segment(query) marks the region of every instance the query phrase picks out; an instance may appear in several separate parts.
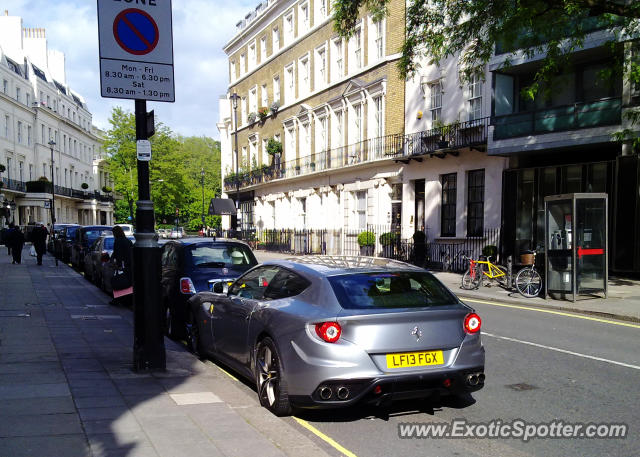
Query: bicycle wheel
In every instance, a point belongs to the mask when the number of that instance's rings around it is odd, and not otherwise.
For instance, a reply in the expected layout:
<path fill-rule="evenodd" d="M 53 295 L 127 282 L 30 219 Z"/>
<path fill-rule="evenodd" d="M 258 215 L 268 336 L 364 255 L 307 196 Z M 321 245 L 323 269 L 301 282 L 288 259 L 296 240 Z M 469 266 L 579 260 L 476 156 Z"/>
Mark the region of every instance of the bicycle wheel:
<path fill-rule="evenodd" d="M 515 280 L 515 284 L 519 293 L 525 297 L 530 298 L 537 297 L 542 288 L 542 280 L 540 275 L 534 268 L 524 268 L 517 273 Z"/>
<path fill-rule="evenodd" d="M 501 274 L 500 276 L 495 277 L 495 279 L 501 287 L 506 288 L 510 288 L 510 284 L 508 284 L 508 278 L 507 271 L 506 267 L 499 265 L 494 265 L 493 264 L 492 269 L 498 270 Z M 495 271 L 494 274 L 496 274 Z"/>
<path fill-rule="evenodd" d="M 480 275 L 482 275 L 482 271 L 475 268 L 473 277 L 472 277 L 470 268 L 464 274 L 462 278 L 461 287 L 466 290 L 470 290 L 477 289 L 480 284 Z"/>

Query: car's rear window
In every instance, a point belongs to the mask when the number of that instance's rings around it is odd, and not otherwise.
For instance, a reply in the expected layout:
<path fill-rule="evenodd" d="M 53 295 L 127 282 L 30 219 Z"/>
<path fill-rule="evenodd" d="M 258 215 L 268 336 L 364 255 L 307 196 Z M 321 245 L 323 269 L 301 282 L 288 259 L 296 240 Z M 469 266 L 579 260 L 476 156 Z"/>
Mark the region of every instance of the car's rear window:
<path fill-rule="evenodd" d="M 111 232 L 111 230 L 103 228 L 102 229 L 88 230 L 84 233 L 84 237 L 88 244 L 91 244 L 102 235 L 106 234 Z"/>
<path fill-rule="evenodd" d="M 105 238 L 104 241 L 103 249 L 108 250 L 113 250 L 114 242 L 114 238 Z"/>
<path fill-rule="evenodd" d="M 66 237 L 69 239 L 73 239 L 78 228 L 79 227 L 70 227 L 72 228 L 67 228 L 66 233 Z"/>
<path fill-rule="evenodd" d="M 233 245 L 200 244 L 189 247 L 189 253 L 191 260 L 191 264 L 197 267 L 218 267 L 227 266 L 231 267 L 238 266 L 245 266 L 247 267 L 257 265 L 257 261 L 249 248 L 241 244 Z"/>
<path fill-rule="evenodd" d="M 342 307 L 348 309 L 397 308 L 413 308 L 450 305 L 458 302 L 456 297 L 450 292 L 431 274 L 427 272 L 401 272 L 385 272 L 363 273 L 333 276 L 328 279 Z"/>

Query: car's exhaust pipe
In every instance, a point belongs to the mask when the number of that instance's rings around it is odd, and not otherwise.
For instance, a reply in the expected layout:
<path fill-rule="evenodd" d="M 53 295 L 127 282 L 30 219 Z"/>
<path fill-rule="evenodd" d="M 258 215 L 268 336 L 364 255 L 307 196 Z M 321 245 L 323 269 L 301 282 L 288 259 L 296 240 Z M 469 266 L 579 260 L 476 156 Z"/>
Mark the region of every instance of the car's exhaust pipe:
<path fill-rule="evenodd" d="M 483 373 L 479 373 L 478 376 L 478 383 L 480 384 L 484 384 L 485 378 L 485 374 Z"/>
<path fill-rule="evenodd" d="M 319 389 L 319 393 L 322 400 L 329 400 L 332 396 L 332 391 L 329 387 L 325 386 Z"/>
<path fill-rule="evenodd" d="M 349 394 L 349 389 L 346 387 L 342 386 L 338 388 L 337 393 L 337 397 L 341 400 L 345 400 L 348 398 Z"/>
<path fill-rule="evenodd" d="M 476 386 L 478 383 L 478 376 L 475 374 L 470 374 L 469 376 L 468 374 L 466 381 L 468 385 L 472 386 Z"/>

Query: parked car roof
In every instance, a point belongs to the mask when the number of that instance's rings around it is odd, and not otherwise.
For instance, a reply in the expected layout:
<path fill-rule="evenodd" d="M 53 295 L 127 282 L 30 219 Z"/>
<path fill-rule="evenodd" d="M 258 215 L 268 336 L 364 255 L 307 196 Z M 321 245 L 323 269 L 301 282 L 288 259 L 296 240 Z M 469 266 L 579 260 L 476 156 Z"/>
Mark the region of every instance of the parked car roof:
<path fill-rule="evenodd" d="M 292 257 L 281 260 L 273 260 L 264 263 L 269 264 L 274 264 L 292 268 L 304 270 L 325 276 L 329 276 L 362 272 L 370 272 L 396 270 L 415 271 L 423 271 L 422 268 L 403 262 L 391 259 L 373 257 L 357 256 L 305 256 L 303 257 Z"/>

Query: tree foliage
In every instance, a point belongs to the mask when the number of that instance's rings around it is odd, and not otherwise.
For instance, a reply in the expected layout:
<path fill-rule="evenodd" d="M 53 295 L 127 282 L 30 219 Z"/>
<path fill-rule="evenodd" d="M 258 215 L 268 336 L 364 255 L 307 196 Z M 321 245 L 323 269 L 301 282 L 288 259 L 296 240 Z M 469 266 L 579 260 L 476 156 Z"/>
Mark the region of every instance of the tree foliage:
<path fill-rule="evenodd" d="M 204 181 L 205 215 L 208 211 L 208 202 L 215 196 L 220 194 L 220 146 L 218 142 L 206 137 L 181 137 L 176 135 L 166 126 L 156 120 L 156 132 L 150 139 L 152 150 L 152 158 L 149 169 L 151 198 L 154 203 L 157 224 L 173 225 L 175 221 L 175 210 L 180 209 L 180 224 L 191 230 L 197 229 L 201 223 L 202 201 L 202 181 L 201 170 L 205 172 Z M 109 122 L 111 127 L 105 134 L 104 148 L 109 157 L 108 162 L 109 171 L 114 182 L 114 191 L 120 198 L 116 202 L 115 214 L 117 222 L 126 222 L 135 218 L 135 202 L 138 198 L 135 120 L 134 114 L 116 106 L 112 112 Z M 219 224 L 219 217 L 206 216 L 205 223 L 209 225 Z"/>
<path fill-rule="evenodd" d="M 496 44 L 509 51 L 503 66 L 508 67 L 518 51 L 527 57 L 546 54 L 526 95 L 533 98 L 550 78 L 570 63 L 570 55 L 582 46 L 589 31 L 585 24 L 598 20 L 600 26 L 607 28 L 613 32 L 612 38 L 607 45 L 618 49 L 626 43 L 635 42 L 636 47 L 640 36 L 640 1 L 620 0 L 408 0 L 406 15 L 406 33 L 398 66 L 402 77 L 410 77 L 417 71 L 422 61 L 437 65 L 452 56 L 457 56 L 461 82 L 467 82 L 475 75 L 484 76 L 487 63 L 493 57 Z M 377 15 L 388 14 L 389 0 L 335 0 L 334 27 L 341 36 L 348 37 L 352 34 L 361 9 L 365 8 Z M 640 85 L 640 64 L 638 60 L 618 59 L 612 71 L 624 72 L 629 82 Z M 632 122 L 640 120 L 638 109 L 627 112 L 627 118 Z"/>

